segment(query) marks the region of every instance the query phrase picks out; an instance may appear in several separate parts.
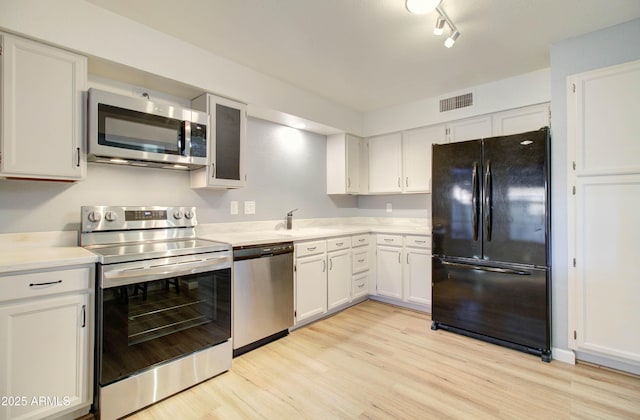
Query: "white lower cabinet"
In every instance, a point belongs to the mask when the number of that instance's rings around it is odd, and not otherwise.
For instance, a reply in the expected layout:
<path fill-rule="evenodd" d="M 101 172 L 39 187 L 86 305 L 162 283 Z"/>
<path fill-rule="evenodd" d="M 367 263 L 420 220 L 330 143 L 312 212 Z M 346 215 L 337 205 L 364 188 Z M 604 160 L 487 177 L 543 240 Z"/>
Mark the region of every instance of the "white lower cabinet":
<path fill-rule="evenodd" d="M 376 241 L 376 294 L 391 302 L 427 311 L 431 311 L 431 238 L 427 236 L 378 234 Z"/>
<path fill-rule="evenodd" d="M 328 310 L 350 302 L 351 298 L 351 279 L 352 275 L 351 252 L 351 248 L 328 253 L 327 296 L 327 306 Z"/>
<path fill-rule="evenodd" d="M 37 419 L 48 417 L 70 416 L 74 418 L 88 413 L 92 400 L 92 355 L 93 295 L 90 287 L 93 270 L 92 266 L 61 270 L 0 276 L 0 381 L 0 397 L 4 398 L 0 407 L 0 419 Z"/>
<path fill-rule="evenodd" d="M 296 258 L 296 297 L 295 322 L 298 323 L 314 316 L 325 314 L 327 311 L 327 276 L 326 271 L 327 267 L 326 258 L 326 253 L 323 251 L 322 253 L 310 256 Z"/>
<path fill-rule="evenodd" d="M 295 327 L 300 326 L 318 319 L 330 313 L 334 313 L 352 304 L 362 301 L 369 293 L 369 234 L 344 236 L 318 240 L 295 242 L 295 294 L 296 298 L 295 307 Z"/>

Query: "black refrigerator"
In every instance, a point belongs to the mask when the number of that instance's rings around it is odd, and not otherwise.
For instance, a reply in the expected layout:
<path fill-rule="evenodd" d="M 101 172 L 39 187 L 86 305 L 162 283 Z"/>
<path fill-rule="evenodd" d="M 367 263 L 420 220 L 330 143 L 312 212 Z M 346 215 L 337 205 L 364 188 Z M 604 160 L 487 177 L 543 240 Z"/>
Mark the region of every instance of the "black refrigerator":
<path fill-rule="evenodd" d="M 550 361 L 550 146 L 549 128 L 520 134 L 433 146 L 432 193 L 432 238 L 433 242 L 432 277 L 432 330 L 444 329 L 538 355 L 545 361 Z"/>

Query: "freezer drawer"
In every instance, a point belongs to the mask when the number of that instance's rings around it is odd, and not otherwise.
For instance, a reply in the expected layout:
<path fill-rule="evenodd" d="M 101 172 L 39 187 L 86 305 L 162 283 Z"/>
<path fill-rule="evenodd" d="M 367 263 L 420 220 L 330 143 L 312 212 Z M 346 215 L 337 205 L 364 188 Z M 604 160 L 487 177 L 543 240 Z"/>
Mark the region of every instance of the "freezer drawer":
<path fill-rule="evenodd" d="M 432 319 L 436 328 L 443 324 L 489 339 L 504 341 L 506 345 L 522 346 L 532 350 L 536 355 L 538 349 L 541 353 L 550 352 L 550 324 L 548 294 L 549 287 L 548 270 L 523 268 L 519 266 L 484 266 L 434 257 L 432 261 L 433 286 Z"/>

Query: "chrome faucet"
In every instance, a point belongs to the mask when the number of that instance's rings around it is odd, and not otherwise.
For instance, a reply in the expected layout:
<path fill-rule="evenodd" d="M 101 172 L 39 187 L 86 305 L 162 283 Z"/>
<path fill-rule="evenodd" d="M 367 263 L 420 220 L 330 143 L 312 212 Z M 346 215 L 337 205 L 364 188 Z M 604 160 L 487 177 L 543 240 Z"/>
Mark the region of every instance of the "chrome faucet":
<path fill-rule="evenodd" d="M 291 230 L 292 228 L 293 212 L 298 210 L 298 208 L 296 208 L 289 211 L 286 216 L 286 228 L 287 230 Z"/>

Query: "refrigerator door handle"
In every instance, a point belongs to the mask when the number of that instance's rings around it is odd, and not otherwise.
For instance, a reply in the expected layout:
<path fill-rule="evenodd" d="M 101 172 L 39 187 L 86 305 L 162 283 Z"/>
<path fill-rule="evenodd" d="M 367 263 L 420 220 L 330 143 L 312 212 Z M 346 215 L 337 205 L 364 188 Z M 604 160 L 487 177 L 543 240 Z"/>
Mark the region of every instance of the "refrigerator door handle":
<path fill-rule="evenodd" d="M 524 276 L 532 274 L 530 272 L 512 269 L 496 267 L 491 267 L 478 265 L 457 263 L 454 262 L 442 261 L 442 264 L 458 268 L 477 270 L 493 272 L 505 274 L 512 274 Z"/>
<path fill-rule="evenodd" d="M 473 166 L 472 179 L 472 224 L 474 242 L 478 240 L 478 163 L 474 162 Z"/>
<path fill-rule="evenodd" d="M 491 241 L 492 225 L 492 218 L 491 211 L 492 199 L 491 170 L 491 160 L 487 160 L 486 165 L 485 177 L 484 184 L 484 207 L 483 211 L 484 213 L 484 217 L 485 237 L 487 241 Z"/>

